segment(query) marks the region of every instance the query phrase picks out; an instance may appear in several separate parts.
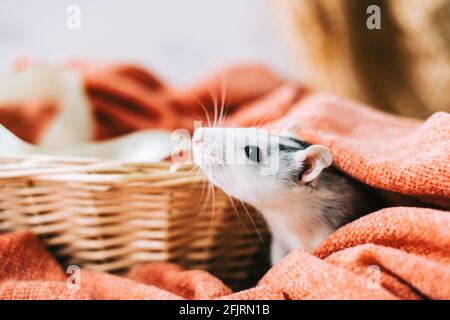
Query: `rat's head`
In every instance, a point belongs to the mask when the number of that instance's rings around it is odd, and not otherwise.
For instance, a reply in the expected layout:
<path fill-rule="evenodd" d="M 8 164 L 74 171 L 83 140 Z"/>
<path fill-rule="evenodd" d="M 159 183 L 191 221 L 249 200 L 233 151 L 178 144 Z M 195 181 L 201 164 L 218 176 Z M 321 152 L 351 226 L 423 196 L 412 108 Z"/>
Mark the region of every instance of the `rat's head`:
<path fill-rule="evenodd" d="M 260 203 L 269 197 L 274 197 L 275 192 L 286 192 L 298 187 L 304 187 L 317 178 L 323 169 L 331 165 L 331 155 L 328 149 L 321 145 L 310 145 L 295 138 L 295 133 L 299 129 L 291 124 L 280 133 L 254 128 L 197 128 L 192 139 L 194 162 L 204 170 L 211 182 L 233 197 L 253 204 Z"/>

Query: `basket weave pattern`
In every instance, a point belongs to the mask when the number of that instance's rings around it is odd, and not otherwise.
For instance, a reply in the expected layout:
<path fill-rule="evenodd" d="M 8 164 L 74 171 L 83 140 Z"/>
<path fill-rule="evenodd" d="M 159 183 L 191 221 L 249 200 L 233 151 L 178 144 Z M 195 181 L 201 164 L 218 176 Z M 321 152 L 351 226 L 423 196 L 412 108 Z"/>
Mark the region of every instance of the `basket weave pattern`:
<path fill-rule="evenodd" d="M 34 155 L 4 157 L 0 158 L 0 232 L 29 229 L 41 237 L 55 255 L 65 264 L 76 264 L 93 270 L 106 271 L 117 271 L 126 269 L 137 263 L 146 262 L 175 262 L 185 267 L 207 270 L 227 281 L 237 281 L 251 277 L 261 262 L 261 253 L 267 234 L 262 218 L 253 210 L 234 203 L 222 192 L 216 189 L 207 196 L 204 177 L 198 175 L 192 165 L 184 165 L 174 170 L 172 164 L 167 162 L 147 164 L 122 163 L 102 160 Z"/>

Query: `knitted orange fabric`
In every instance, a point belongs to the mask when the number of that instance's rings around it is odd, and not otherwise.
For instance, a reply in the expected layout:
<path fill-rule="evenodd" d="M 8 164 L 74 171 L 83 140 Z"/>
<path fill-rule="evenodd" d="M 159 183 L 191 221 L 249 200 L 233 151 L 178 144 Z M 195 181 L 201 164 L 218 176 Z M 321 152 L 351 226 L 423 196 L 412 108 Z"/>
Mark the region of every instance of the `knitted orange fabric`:
<path fill-rule="evenodd" d="M 70 288 L 64 271 L 31 233 L 12 233 L 0 236 L 0 299 L 218 299 L 414 299 L 450 299 L 450 258 L 449 245 L 450 215 L 446 212 L 430 209 L 408 208 L 389 208 L 366 216 L 340 229 L 332 235 L 312 254 L 299 250 L 294 251 L 268 272 L 254 288 L 234 293 L 218 279 L 204 271 L 186 271 L 172 264 L 149 264 L 135 267 L 123 276 L 119 276 L 85 270 L 81 271 L 79 288 Z"/>
<path fill-rule="evenodd" d="M 356 103 L 335 97 L 312 93 L 293 83 L 284 83 L 271 72 L 260 66 L 235 66 L 210 75 L 188 88 L 171 88 L 146 71 L 135 66 L 124 65 L 101 68 L 84 64 L 75 65 L 85 75 L 87 92 L 97 121 L 96 138 L 100 139 L 143 128 L 152 127 L 171 129 L 181 127 L 193 130 L 193 120 L 214 118 L 214 106 L 224 104 L 227 125 L 234 126 L 260 125 L 266 127 L 279 127 L 289 119 L 296 119 L 302 122 L 301 138 L 313 143 L 322 143 L 331 149 L 337 167 L 351 176 L 373 187 L 413 196 L 427 203 L 446 209 L 450 208 L 450 115 L 444 112 L 436 113 L 424 122 L 387 114 Z M 337 230 L 312 254 L 299 250 L 292 252 L 261 279 L 256 287 L 234 293 L 218 279 L 203 271 L 185 271 L 175 265 L 165 264 L 152 264 L 137 266 L 122 276 L 91 272 L 83 269 L 79 289 L 72 289 L 66 283 L 68 276 L 33 235 L 26 233 L 13 233 L 0 236 L 0 298 L 11 299 L 224 299 L 416 299 L 424 298 L 450 299 L 450 213 L 441 210 L 409 207 L 393 207 L 372 213 Z"/>

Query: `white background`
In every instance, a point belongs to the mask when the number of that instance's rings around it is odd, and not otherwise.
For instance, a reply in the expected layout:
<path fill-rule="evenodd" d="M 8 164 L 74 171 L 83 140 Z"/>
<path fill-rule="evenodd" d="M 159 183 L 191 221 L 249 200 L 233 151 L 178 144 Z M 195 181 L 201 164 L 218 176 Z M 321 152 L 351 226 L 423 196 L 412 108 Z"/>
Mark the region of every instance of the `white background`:
<path fill-rule="evenodd" d="M 279 36 L 273 21 L 269 3 L 264 0 L 76 0 L 72 1 L 60 0 L 0 0 L 0 71 L 8 70 L 19 57 L 38 58 L 45 61 L 54 63 L 63 62 L 71 58 L 84 58 L 93 60 L 110 61 L 122 60 L 140 63 L 150 68 L 163 78 L 173 83 L 182 84 L 190 81 L 207 71 L 224 64 L 236 62 L 259 61 L 264 63 L 281 73 L 287 73 L 289 69 Z M 67 14 L 66 10 L 69 5 L 78 5 L 81 10 L 81 30 L 71 30 L 66 27 Z"/>

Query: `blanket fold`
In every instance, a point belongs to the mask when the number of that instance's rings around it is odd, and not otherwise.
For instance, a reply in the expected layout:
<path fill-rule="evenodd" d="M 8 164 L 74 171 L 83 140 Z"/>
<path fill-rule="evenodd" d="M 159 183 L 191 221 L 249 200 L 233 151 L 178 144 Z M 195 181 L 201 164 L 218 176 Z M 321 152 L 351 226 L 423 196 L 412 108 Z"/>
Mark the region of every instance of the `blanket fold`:
<path fill-rule="evenodd" d="M 345 99 L 311 92 L 299 84 L 284 82 L 270 71 L 260 65 L 244 65 L 225 68 L 186 88 L 171 87 L 146 70 L 133 65 L 117 65 L 102 67 L 78 62 L 65 67 L 76 69 L 83 76 L 86 92 L 95 120 L 95 139 L 102 139 L 145 128 L 160 128 L 167 129 L 186 128 L 192 131 L 195 120 L 221 122 L 229 126 L 262 126 L 268 128 L 278 128 L 293 118 L 302 123 L 300 138 L 309 142 L 325 144 L 332 152 L 335 166 L 352 177 L 376 189 L 419 199 L 422 205 L 433 208 L 405 207 L 391 207 L 370 214 L 342 227 L 325 240 L 312 254 L 296 249 L 267 273 L 254 288 L 234 293 L 220 280 L 204 271 L 186 270 L 171 264 L 150 264 L 137 266 L 121 276 L 82 270 L 78 289 L 68 284 L 70 277 L 31 233 L 23 232 L 0 235 L 0 299 L 284 299 L 450 299 L 450 216 L 447 211 L 450 207 L 450 114 L 443 112 L 436 113 L 424 122 L 381 112 Z M 0 122 L 8 126 L 13 106 L 19 114 L 23 114 L 28 102 L 0 109 Z M 32 142 L 36 142 L 46 127 L 43 123 L 30 129 L 26 136 Z M 44 107 L 41 122 L 52 121 Z M 224 117 L 219 117 L 222 106 Z"/>
<path fill-rule="evenodd" d="M 80 271 L 79 286 L 75 288 L 70 280 L 72 273 L 66 273 L 33 235 L 27 232 L 10 233 L 0 236 L 1 265 L 0 270 L 0 299 L 424 299 L 450 299 L 450 236 L 448 232 L 450 225 L 450 216 L 447 212 L 429 209 L 396 207 L 375 212 L 345 226 L 330 236 L 312 255 L 302 250 L 293 251 L 262 278 L 256 287 L 234 293 L 218 279 L 204 271 L 186 271 L 174 264 L 156 263 L 136 266 L 121 276 L 85 270 Z"/>

